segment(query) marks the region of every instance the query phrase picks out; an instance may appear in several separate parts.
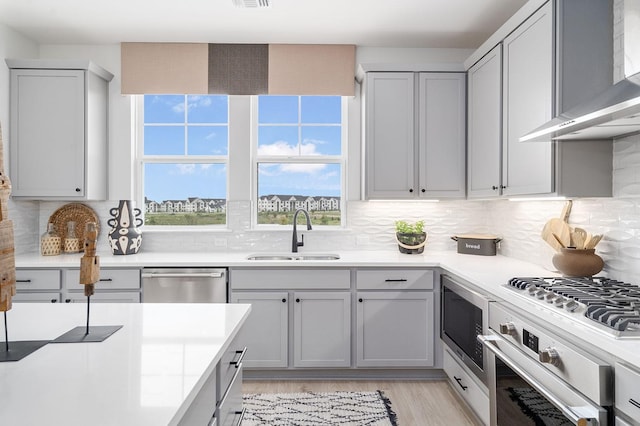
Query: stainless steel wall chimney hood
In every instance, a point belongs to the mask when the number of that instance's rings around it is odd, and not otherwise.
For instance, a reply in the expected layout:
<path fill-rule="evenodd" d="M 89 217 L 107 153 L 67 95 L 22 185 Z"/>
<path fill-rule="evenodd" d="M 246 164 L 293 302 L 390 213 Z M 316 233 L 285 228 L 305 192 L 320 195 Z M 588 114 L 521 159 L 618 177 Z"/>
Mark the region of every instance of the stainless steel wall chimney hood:
<path fill-rule="evenodd" d="M 520 138 L 520 142 L 559 140 L 579 140 L 610 139 L 640 132 L 640 72 L 615 84 L 588 102 L 565 112 L 538 128 Z"/>
<path fill-rule="evenodd" d="M 585 103 L 561 113 L 557 117 L 520 138 L 520 142 L 534 141 L 565 140 L 606 140 L 640 132 L 640 0 L 624 0 L 623 7 L 624 19 L 615 25 L 622 24 L 623 52 L 615 52 L 624 54 L 624 73 L 626 78 L 605 90 L 589 101 Z"/>

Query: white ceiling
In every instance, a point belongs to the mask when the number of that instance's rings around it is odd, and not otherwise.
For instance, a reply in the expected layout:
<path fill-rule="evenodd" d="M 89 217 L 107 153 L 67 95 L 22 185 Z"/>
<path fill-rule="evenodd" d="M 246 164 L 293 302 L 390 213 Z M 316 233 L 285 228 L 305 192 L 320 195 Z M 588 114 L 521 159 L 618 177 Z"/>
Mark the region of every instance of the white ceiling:
<path fill-rule="evenodd" d="M 0 0 L 0 22 L 41 44 L 108 44 L 126 41 L 148 42 L 153 41 L 177 42 L 242 43 L 340 43 L 382 47 L 427 47 L 476 48 L 528 0 L 271 0 L 272 7 L 261 9 L 236 8 L 231 0 L 110 0 L 102 2 L 94 0 Z"/>

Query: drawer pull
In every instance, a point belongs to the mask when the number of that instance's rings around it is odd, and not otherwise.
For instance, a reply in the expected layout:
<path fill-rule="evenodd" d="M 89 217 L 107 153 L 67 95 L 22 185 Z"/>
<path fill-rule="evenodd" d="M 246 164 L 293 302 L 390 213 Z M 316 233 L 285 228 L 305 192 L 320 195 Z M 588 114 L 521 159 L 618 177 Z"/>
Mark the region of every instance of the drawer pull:
<path fill-rule="evenodd" d="M 462 385 L 461 380 L 462 379 L 455 376 L 454 377 L 454 378 L 458 384 L 462 389 L 464 391 L 466 391 L 468 387 L 469 386 Z"/>
<path fill-rule="evenodd" d="M 16 279 L 16 282 L 19 283 L 30 283 L 33 281 L 30 279 Z"/>
<path fill-rule="evenodd" d="M 629 401 L 629 403 L 633 405 L 637 408 L 640 408 L 640 403 L 632 398 L 630 398 Z"/>
<path fill-rule="evenodd" d="M 406 279 L 385 279 L 385 282 L 405 282 L 408 280 Z"/>
<path fill-rule="evenodd" d="M 241 425 L 245 416 L 246 410 L 246 408 L 243 408 L 242 411 L 237 411 L 233 414 L 240 416 L 237 423 L 235 425 L 237 426 Z"/>
<path fill-rule="evenodd" d="M 98 280 L 101 282 L 111 282 L 114 280 L 111 278 L 102 278 Z"/>
<path fill-rule="evenodd" d="M 240 354 L 237 360 L 233 361 L 230 362 L 230 365 L 234 365 L 236 369 L 239 368 L 246 354 L 247 348 L 248 347 L 244 347 L 243 350 L 240 350 L 236 351 L 236 354 Z"/>

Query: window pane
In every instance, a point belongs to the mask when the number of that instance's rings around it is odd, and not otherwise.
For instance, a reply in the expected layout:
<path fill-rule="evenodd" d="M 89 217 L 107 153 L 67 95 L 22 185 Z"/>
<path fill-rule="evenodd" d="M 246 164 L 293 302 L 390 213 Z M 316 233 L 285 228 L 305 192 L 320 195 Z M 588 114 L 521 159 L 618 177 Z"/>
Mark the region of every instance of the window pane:
<path fill-rule="evenodd" d="M 184 126 L 145 126 L 144 131 L 144 155 L 183 155 L 185 150 L 184 145 Z"/>
<path fill-rule="evenodd" d="M 228 96 L 212 95 L 191 95 L 187 97 L 188 108 L 187 121 L 190 123 L 219 123 L 223 124 L 228 123 Z"/>
<path fill-rule="evenodd" d="M 337 126 L 302 126 L 302 143 L 301 152 L 310 152 L 314 154 L 329 155 L 341 155 L 341 128 Z"/>
<path fill-rule="evenodd" d="M 271 123 L 280 124 L 298 123 L 298 96 L 259 96 L 258 101 L 258 123 L 265 124 Z"/>
<path fill-rule="evenodd" d="M 149 225 L 191 225 L 222 224 L 226 223 L 226 164 L 183 164 L 173 163 L 169 164 L 147 163 L 144 168 L 145 223 Z"/>
<path fill-rule="evenodd" d="M 184 104 L 185 100 L 183 95 L 144 95 L 144 123 L 184 123 L 185 119 L 185 108 Z"/>
<path fill-rule="evenodd" d="M 228 155 L 228 126 L 188 126 L 188 145 L 187 154 L 192 155 Z"/>
<path fill-rule="evenodd" d="M 328 123 L 333 124 L 337 124 L 341 123 L 341 98 L 338 96 L 301 96 L 301 107 L 302 123 L 321 124 Z"/>
<path fill-rule="evenodd" d="M 258 163 L 258 224 L 291 224 L 292 216 L 296 208 L 305 208 L 312 214 L 312 224 L 321 225 L 340 225 L 341 166 L 337 164 L 285 163 Z"/>
<path fill-rule="evenodd" d="M 260 126 L 258 129 L 258 155 L 276 155 L 299 156 L 298 145 L 298 126 Z"/>

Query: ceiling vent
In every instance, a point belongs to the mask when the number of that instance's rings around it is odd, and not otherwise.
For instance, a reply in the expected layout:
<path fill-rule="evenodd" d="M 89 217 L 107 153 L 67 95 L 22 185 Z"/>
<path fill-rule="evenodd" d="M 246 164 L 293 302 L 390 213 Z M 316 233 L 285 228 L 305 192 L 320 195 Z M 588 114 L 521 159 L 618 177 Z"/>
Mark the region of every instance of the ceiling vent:
<path fill-rule="evenodd" d="M 232 0 L 234 4 L 236 7 L 247 8 L 266 8 L 270 7 L 271 0 Z"/>

